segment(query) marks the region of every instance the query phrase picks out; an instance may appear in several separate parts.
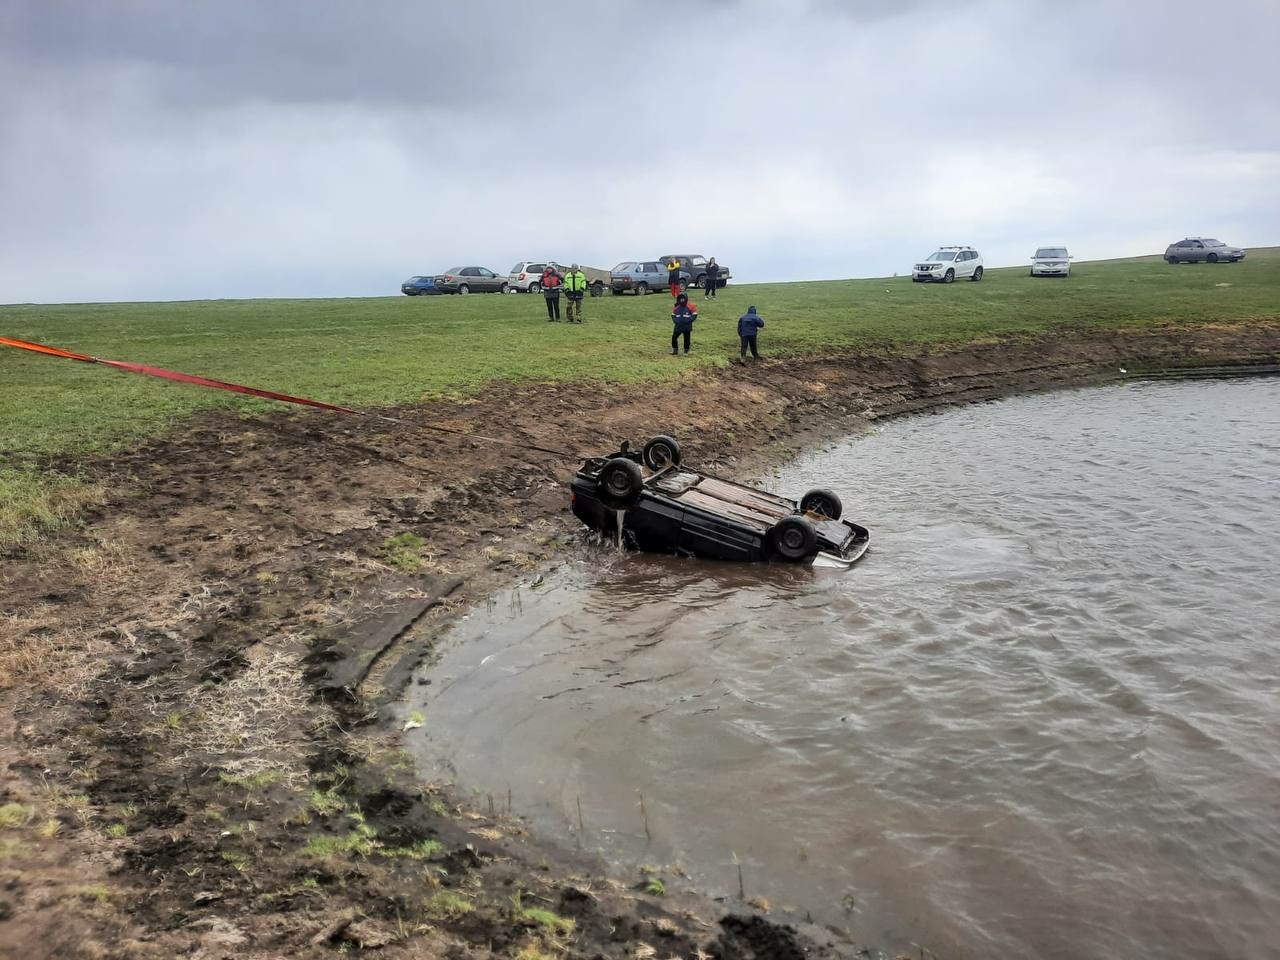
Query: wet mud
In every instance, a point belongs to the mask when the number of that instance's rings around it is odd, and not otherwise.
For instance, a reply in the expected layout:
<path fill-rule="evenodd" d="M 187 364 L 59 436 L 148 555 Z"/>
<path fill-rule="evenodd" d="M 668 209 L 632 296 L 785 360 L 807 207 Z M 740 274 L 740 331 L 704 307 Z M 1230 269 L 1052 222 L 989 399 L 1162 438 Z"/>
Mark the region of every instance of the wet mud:
<path fill-rule="evenodd" d="M 566 485 L 575 463 L 522 449 L 524 443 L 592 455 L 657 432 L 678 435 L 690 462 L 744 477 L 813 444 L 890 415 L 1121 376 L 1118 370 L 1280 362 L 1280 322 L 980 344 L 908 358 L 870 351 L 815 360 L 773 360 L 648 386 L 503 384 L 466 403 L 425 403 L 395 411 L 412 422 L 507 438 L 505 446 L 376 421 L 287 412 L 251 418 L 212 413 L 110 458 L 49 466 L 103 484 L 108 494 L 76 531 L 3 555 L 0 585 L 0 957 L 322 956 L 359 949 L 390 957 L 511 957 L 530 948 L 572 957 L 800 957 L 857 955 L 847 936 L 736 902 L 716 903 L 670 886 L 661 894 L 586 857 L 542 844 L 504 811 L 504 801 L 421 780 L 385 717 L 445 624 L 521 572 L 546 562 L 582 534 L 567 509 Z"/>

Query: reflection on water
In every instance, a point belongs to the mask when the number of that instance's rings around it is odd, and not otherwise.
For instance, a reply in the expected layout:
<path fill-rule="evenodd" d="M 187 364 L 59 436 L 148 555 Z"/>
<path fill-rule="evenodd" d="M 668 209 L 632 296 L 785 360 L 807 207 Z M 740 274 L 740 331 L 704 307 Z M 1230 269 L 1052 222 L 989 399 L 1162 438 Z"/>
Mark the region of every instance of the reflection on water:
<path fill-rule="evenodd" d="M 588 843 L 627 863 L 681 863 L 702 888 L 736 895 L 739 859 L 748 895 L 797 906 L 889 950 L 918 941 L 945 957 L 1280 957 L 1280 607 L 1280 380 L 1135 385 L 1022 398 L 907 420 L 808 457 L 780 472 L 767 485 L 793 496 L 814 485 L 835 487 L 851 516 L 872 528 L 873 550 L 852 573 L 725 565 L 586 549 L 539 584 L 503 594 L 456 629 L 419 705 L 429 718 L 414 747 L 471 786 L 505 795 L 547 835 L 574 836 L 580 799 Z"/>

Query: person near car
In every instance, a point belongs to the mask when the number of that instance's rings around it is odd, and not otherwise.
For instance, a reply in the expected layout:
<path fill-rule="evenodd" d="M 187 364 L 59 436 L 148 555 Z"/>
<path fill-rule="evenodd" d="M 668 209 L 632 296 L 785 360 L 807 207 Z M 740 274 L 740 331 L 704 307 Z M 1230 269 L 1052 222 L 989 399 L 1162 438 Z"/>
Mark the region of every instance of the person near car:
<path fill-rule="evenodd" d="M 546 306 L 548 317 L 548 322 L 559 322 L 561 318 L 560 307 L 560 296 L 563 279 L 556 269 L 554 264 L 549 263 L 543 271 L 540 283 Z"/>
<path fill-rule="evenodd" d="M 672 312 L 673 330 L 671 341 L 672 355 L 678 355 L 678 341 L 682 335 L 684 355 L 688 355 L 690 351 L 692 325 L 698 316 L 696 306 L 689 302 L 687 294 L 681 292 L 677 296 Z"/>
<path fill-rule="evenodd" d="M 564 286 L 567 303 L 567 322 L 580 324 L 582 320 L 583 299 L 587 288 L 587 279 L 578 264 L 573 264 L 564 278 Z"/>
<path fill-rule="evenodd" d="M 745 362 L 748 348 L 754 359 L 759 359 L 757 343 L 758 331 L 765 325 L 765 321 L 757 312 L 756 305 L 750 305 L 746 313 L 739 318 L 738 325 L 738 333 L 741 341 L 740 350 L 740 359 Z"/>
<path fill-rule="evenodd" d="M 682 292 L 680 288 L 680 279 L 681 261 L 674 257 L 667 263 L 668 279 L 671 295 L 678 298 L 679 294 Z"/>
<path fill-rule="evenodd" d="M 710 257 L 706 266 L 705 281 L 705 297 L 713 298 L 717 298 L 718 278 L 720 269 L 716 261 L 715 257 Z"/>

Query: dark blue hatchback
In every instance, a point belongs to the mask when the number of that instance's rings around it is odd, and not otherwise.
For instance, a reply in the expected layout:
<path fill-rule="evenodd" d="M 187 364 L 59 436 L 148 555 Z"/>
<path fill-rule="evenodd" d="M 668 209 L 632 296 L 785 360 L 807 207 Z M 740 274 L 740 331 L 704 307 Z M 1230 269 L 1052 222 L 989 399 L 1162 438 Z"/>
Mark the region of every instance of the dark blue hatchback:
<path fill-rule="evenodd" d="M 430 276 L 414 276 L 402 283 L 401 288 L 402 293 L 409 296 L 428 295 L 439 293 L 435 286 L 434 278 Z"/>

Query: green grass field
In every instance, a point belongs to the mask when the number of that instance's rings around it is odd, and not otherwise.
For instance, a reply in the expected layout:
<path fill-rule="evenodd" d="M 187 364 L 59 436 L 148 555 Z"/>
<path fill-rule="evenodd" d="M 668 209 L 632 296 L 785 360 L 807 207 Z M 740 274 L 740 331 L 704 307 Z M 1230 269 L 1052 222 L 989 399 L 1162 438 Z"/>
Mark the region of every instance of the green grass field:
<path fill-rule="evenodd" d="M 135 361 L 340 403 L 376 406 L 442 396 L 477 394 L 492 380 L 633 382 L 665 378 L 692 366 L 721 365 L 737 353 L 736 318 L 753 302 L 768 321 L 759 341 L 764 355 L 817 355 L 834 348 L 865 347 L 911 351 L 924 345 L 986 340 L 1065 327 L 1103 329 L 1178 323 L 1192 324 L 1280 316 L 1280 248 L 1253 249 L 1243 264 L 1169 266 L 1156 257 L 1076 264 L 1071 280 L 1030 279 L 1025 268 L 990 270 L 981 283 L 919 285 L 905 278 L 729 286 L 711 303 L 694 294 L 702 316 L 695 328 L 693 356 L 670 357 L 669 295 L 587 298 L 585 325 L 547 324 L 541 297 L 529 295 L 318 300 L 262 300 L 121 304 L 0 306 L 0 334 L 109 358 Z M 0 347 L 0 542 L 9 537 L 48 487 L 30 474 L 41 457 L 95 451 L 161 430 L 198 408 L 229 406 L 266 408 L 268 403 Z"/>

